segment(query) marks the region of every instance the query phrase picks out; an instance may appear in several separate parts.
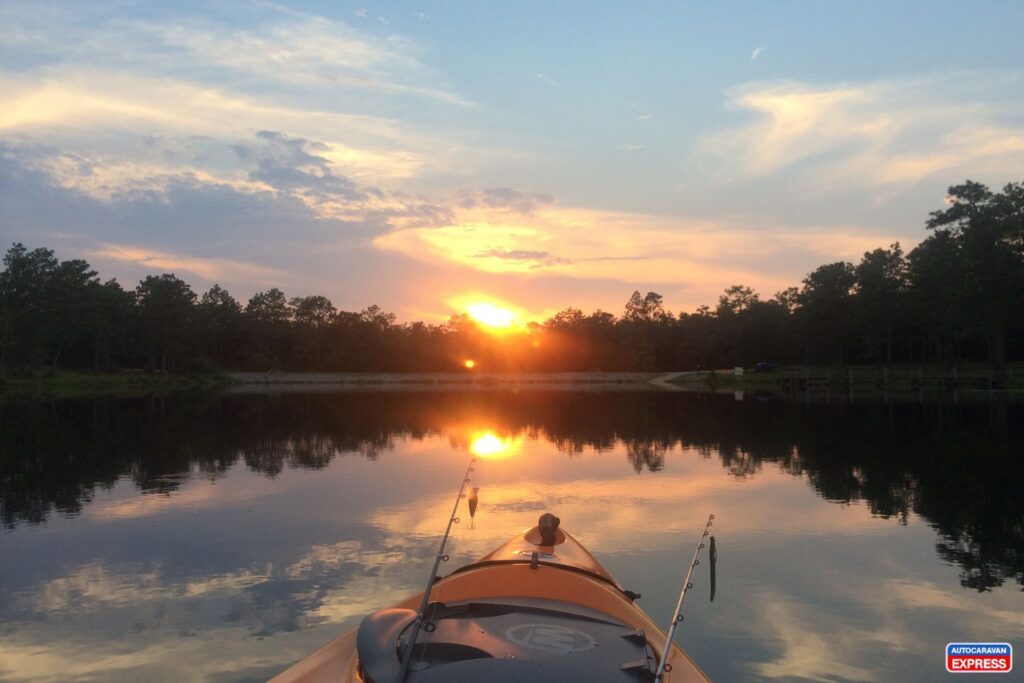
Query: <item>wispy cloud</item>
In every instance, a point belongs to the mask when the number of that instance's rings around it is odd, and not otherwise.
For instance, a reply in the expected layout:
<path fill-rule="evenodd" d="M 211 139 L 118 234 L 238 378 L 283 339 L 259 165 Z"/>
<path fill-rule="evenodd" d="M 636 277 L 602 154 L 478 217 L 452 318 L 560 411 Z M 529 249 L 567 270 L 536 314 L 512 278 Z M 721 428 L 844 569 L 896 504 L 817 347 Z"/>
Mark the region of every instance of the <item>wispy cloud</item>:
<path fill-rule="evenodd" d="M 277 284 L 289 276 L 277 269 L 229 259 L 195 257 L 187 255 L 125 245 L 113 244 L 102 244 L 87 255 L 100 262 L 127 262 L 151 272 L 171 272 L 192 274 L 209 281 L 223 280 L 228 281 L 251 281 L 267 284 Z"/>
<path fill-rule="evenodd" d="M 756 47 L 752 52 L 750 58 L 751 61 L 756 61 L 763 52 L 763 47 Z"/>
<path fill-rule="evenodd" d="M 553 203 L 554 199 L 551 195 L 533 192 L 526 192 L 505 187 L 499 188 L 488 188 L 481 191 L 465 190 L 456 193 L 458 205 L 465 209 L 472 209 L 476 207 L 483 207 L 494 209 L 506 210 L 525 215 L 532 215 L 539 207 Z"/>
<path fill-rule="evenodd" d="M 168 172 L 204 172 L 227 181 L 238 169 L 209 153 L 219 140 L 224 150 L 262 130 L 287 131 L 299 137 L 320 141 L 327 147 L 321 154 L 349 175 L 370 183 L 413 176 L 429 168 L 433 173 L 455 163 L 454 156 L 464 147 L 455 140 L 419 132 L 408 125 L 388 118 L 287 105 L 179 80 L 145 78 L 121 73 L 83 68 L 61 67 L 49 71 L 41 83 L 37 77 L 0 74 L 0 133 L 19 140 L 43 139 L 66 152 L 119 166 L 158 163 Z M 190 150 L 203 146 L 205 152 L 188 163 Z"/>
<path fill-rule="evenodd" d="M 1007 105 L 1006 92 L 1018 92 L 1011 100 L 1024 105 L 1024 83 L 1018 75 L 964 73 L 930 78 L 818 85 L 792 81 L 747 84 L 731 92 L 730 105 L 755 114 L 753 121 L 706 136 L 700 145 L 703 154 L 716 160 L 724 175 L 764 176 L 785 170 L 804 171 L 815 183 L 905 187 L 944 171 L 953 170 L 961 177 L 973 173 L 1015 175 L 1024 165 L 1024 122 Z"/>
<path fill-rule="evenodd" d="M 290 86 L 340 87 L 432 99 L 450 105 L 466 106 L 472 103 L 445 87 L 439 74 L 422 63 L 416 43 L 399 35 L 381 37 L 339 21 L 289 10 L 254 15 L 245 29 L 203 18 L 181 17 L 158 22 L 123 18 L 115 14 L 98 22 L 84 10 L 50 13 L 25 4 L 21 12 L 11 14 L 15 24 L 0 28 L 0 36 L 6 44 L 45 58 L 44 62 L 52 64 L 55 58 L 71 63 L 172 78 L 210 84 L 229 85 L 244 90 L 268 81 Z"/>
<path fill-rule="evenodd" d="M 440 227 L 400 229 L 375 238 L 374 246 L 439 266 L 459 266 L 483 273 L 529 276 L 556 276 L 588 280 L 617 280 L 626 288 L 632 283 L 660 282 L 686 293 L 675 300 L 691 307 L 711 301 L 730 284 L 745 283 L 769 295 L 795 282 L 792 275 L 766 268 L 765 264 L 786 259 L 809 270 L 822 262 L 840 257 L 854 259 L 867 250 L 885 243 L 888 237 L 884 232 L 859 229 L 836 230 L 828 227 L 796 229 L 773 225 L 771 240 L 764 239 L 765 226 L 612 212 L 553 205 L 540 208 L 532 214 L 512 216 L 479 206 L 456 209 L 452 223 Z"/>
<path fill-rule="evenodd" d="M 558 85 L 558 82 L 544 73 L 540 72 L 535 74 L 535 78 L 549 86 L 554 87 Z"/>
<path fill-rule="evenodd" d="M 379 74 L 392 69 L 418 69 L 423 68 L 405 43 L 377 41 L 343 23 L 319 18 L 309 18 L 271 24 L 257 29 L 245 30 L 195 22 L 159 23 L 133 22 L 123 28 L 138 40 L 176 51 L 207 67 L 218 66 L 277 80 L 319 81 L 333 71 Z"/>

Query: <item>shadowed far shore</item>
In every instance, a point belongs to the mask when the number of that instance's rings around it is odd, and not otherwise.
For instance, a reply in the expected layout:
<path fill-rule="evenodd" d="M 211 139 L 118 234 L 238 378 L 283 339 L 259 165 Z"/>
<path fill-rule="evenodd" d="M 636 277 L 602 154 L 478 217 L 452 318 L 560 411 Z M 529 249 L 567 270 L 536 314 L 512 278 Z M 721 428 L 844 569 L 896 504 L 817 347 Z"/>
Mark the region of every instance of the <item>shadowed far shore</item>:
<path fill-rule="evenodd" d="M 547 389 L 582 387 L 590 389 L 624 390 L 713 391 L 764 391 L 784 393 L 801 393 L 846 390 L 861 393 L 866 390 L 902 392 L 1017 391 L 1024 389 L 1024 364 L 1011 364 L 998 373 L 985 366 L 949 367 L 928 366 L 900 367 L 853 366 L 847 368 L 793 367 L 775 369 L 770 372 L 751 372 L 748 368 L 737 374 L 735 369 L 671 372 L 537 372 L 531 373 L 495 372 L 373 373 L 259 372 L 231 372 L 224 375 L 236 392 L 248 393 L 265 389 L 307 391 L 314 386 L 320 390 L 374 386 L 393 388 L 397 385 L 436 386 L 440 388 L 542 386 Z"/>
<path fill-rule="evenodd" d="M 229 391 L 233 393 L 289 392 L 328 392 L 379 388 L 394 390 L 404 386 L 421 389 L 542 388 L 547 389 L 621 391 L 764 392 L 793 395 L 837 393 L 878 394 L 985 392 L 1024 392 L 1024 364 L 1014 363 L 997 372 L 986 366 L 853 366 L 842 368 L 799 366 L 778 368 L 768 372 L 756 372 L 748 368 L 737 376 L 735 369 L 665 372 L 488 372 L 472 371 L 450 372 L 243 372 L 180 374 L 124 370 L 112 372 L 39 371 L 29 375 L 0 377 L 0 394 L 51 397 L 125 396 L 200 391 Z"/>
<path fill-rule="evenodd" d="M 225 375 L 218 373 L 188 374 L 145 372 L 138 370 L 123 370 L 99 372 L 61 370 L 56 372 L 42 371 L 20 374 L 0 375 L 0 395 L 24 395 L 44 397 L 132 396 L 190 391 L 211 391 L 227 387 L 231 382 Z"/>
<path fill-rule="evenodd" d="M 230 372 L 225 375 L 234 384 L 271 384 L 275 385 L 300 384 L 441 384 L 449 385 L 486 384 L 589 384 L 643 384 L 659 378 L 662 374 L 647 372 L 535 372 L 531 373 L 465 372 L 342 372 L 336 373 L 304 372 Z"/>

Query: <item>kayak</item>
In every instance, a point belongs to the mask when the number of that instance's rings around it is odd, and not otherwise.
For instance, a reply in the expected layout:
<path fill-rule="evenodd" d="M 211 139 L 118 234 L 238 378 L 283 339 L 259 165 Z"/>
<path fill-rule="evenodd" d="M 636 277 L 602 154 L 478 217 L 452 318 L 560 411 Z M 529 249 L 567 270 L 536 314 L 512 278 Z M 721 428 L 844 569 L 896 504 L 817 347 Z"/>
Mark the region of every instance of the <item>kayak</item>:
<path fill-rule="evenodd" d="M 546 513 L 540 522 L 480 559 L 434 582 L 423 620 L 417 623 L 423 592 L 365 617 L 362 623 L 271 679 L 271 683 L 398 683 L 402 677 L 403 659 L 408 656 L 404 681 L 419 683 L 484 681 L 488 683 L 590 681 L 619 682 L 653 680 L 667 636 L 635 602 L 640 596 L 623 588 L 578 540 L 558 527 L 558 519 Z M 673 643 L 662 682 L 673 683 L 710 680 L 683 650 Z"/>

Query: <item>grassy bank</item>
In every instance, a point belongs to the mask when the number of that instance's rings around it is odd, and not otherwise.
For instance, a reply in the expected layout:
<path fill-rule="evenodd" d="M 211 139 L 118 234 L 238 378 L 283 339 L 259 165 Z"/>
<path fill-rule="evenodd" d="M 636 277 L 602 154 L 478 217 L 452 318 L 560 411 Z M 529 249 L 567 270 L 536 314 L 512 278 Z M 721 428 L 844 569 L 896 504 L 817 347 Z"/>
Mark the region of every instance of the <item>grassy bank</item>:
<path fill-rule="evenodd" d="M 65 371 L 52 372 L 46 371 L 36 371 L 28 375 L 0 376 L 0 394 L 11 395 L 51 396 L 64 397 L 102 395 L 139 395 L 188 390 L 219 388 L 228 384 L 230 380 L 220 375 L 180 375 L 124 371 L 104 373 Z"/>
<path fill-rule="evenodd" d="M 828 390 L 933 391 L 979 390 L 1024 391 L 1024 364 L 1015 363 L 998 370 L 986 365 L 944 366 L 854 366 L 842 368 L 814 367 L 807 366 L 782 368 L 769 372 L 744 371 L 743 375 L 735 375 L 731 369 L 689 375 L 685 379 L 688 384 L 700 383 L 711 389 L 803 391 Z"/>

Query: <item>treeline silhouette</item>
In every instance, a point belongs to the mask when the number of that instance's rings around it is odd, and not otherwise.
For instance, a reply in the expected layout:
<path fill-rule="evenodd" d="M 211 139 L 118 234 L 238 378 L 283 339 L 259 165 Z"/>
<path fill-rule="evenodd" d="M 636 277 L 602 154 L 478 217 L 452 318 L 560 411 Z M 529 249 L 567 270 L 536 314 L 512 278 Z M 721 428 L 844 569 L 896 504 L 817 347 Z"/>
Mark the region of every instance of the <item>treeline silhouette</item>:
<path fill-rule="evenodd" d="M 358 312 L 338 311 L 325 296 L 288 297 L 276 287 L 253 295 L 244 306 L 217 284 L 201 295 L 173 274 L 148 276 L 130 291 L 115 280 L 102 281 L 83 259 L 59 261 L 50 249 L 13 245 L 6 254 L 0 278 L 0 365 L 8 373 L 22 373 L 43 367 L 106 370 L 122 368 L 192 372 L 219 370 L 372 371 L 452 371 L 471 357 L 482 371 L 678 370 L 753 365 L 760 362 L 841 365 L 863 363 L 988 361 L 997 366 L 1024 357 L 1024 183 L 1010 183 L 997 193 L 974 181 L 949 188 L 947 208 L 931 213 L 926 226 L 932 233 L 907 255 L 897 243 L 865 253 L 860 263 L 837 262 L 820 266 L 796 286 L 766 298 L 742 284 L 728 288 L 714 305 L 676 316 L 665 309 L 661 294 L 634 292 L 621 314 L 567 308 L 543 323 L 530 323 L 522 334 L 494 336 L 479 328 L 467 315 L 455 315 L 446 324 L 396 323 L 396 317 L 374 305 Z"/>
<path fill-rule="evenodd" d="M 801 403 L 757 397 L 735 402 L 731 396 L 679 394 L 664 392 L 586 392 L 530 391 L 424 392 L 424 390 L 303 395 L 289 394 L 240 396 L 208 394 L 167 398 L 4 402 L 0 421 L 0 523 L 12 529 L 23 523 L 43 523 L 53 513 L 77 515 L 97 493 L 127 476 L 145 493 L 169 493 L 194 473 L 215 477 L 239 465 L 273 478 L 286 468 L 323 468 L 339 457 L 386 457 L 398 440 L 449 437 L 455 449 L 469 446 L 457 441 L 467 425 L 480 425 L 502 435 L 524 435 L 547 442 L 566 456 L 622 448 L 629 469 L 659 471 L 668 458 L 690 457 L 689 450 L 717 460 L 731 477 L 756 478 L 765 466 L 806 478 L 821 497 L 836 502 L 865 501 L 872 514 L 904 521 L 915 513 L 936 529 L 938 555 L 960 567 L 962 586 L 983 591 L 1010 581 L 1024 586 L 1024 425 L 1021 403 L 1002 400 L 971 402 Z"/>

